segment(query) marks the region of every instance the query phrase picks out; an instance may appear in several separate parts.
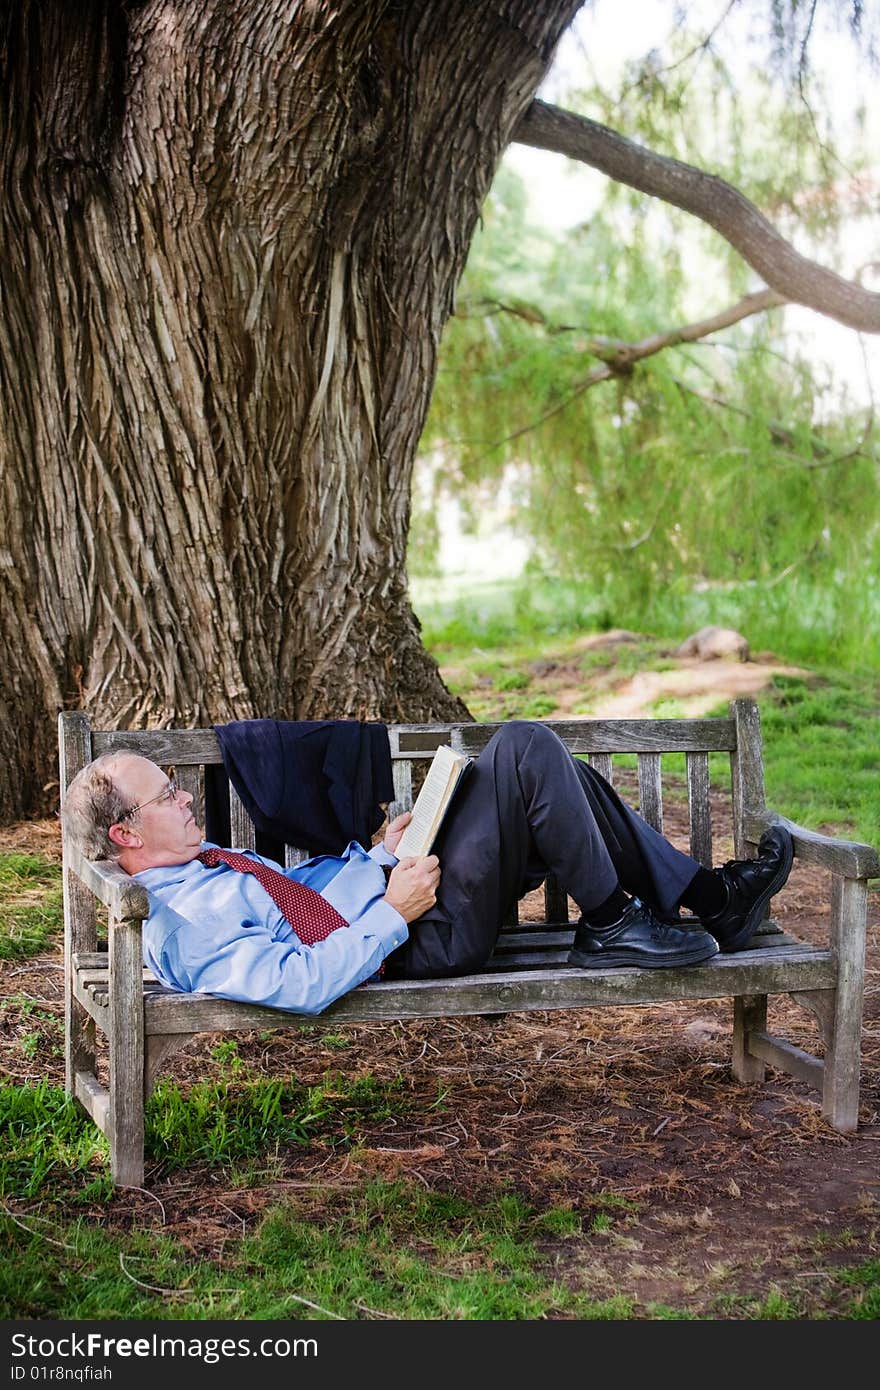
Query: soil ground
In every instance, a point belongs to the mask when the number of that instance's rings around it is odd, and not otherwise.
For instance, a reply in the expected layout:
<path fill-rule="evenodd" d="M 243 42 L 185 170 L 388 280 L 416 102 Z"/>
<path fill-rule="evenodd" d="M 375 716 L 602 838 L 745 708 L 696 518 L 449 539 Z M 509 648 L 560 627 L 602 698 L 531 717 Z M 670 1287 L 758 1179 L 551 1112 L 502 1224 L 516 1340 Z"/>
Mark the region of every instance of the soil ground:
<path fill-rule="evenodd" d="M 736 1300 L 764 1299 L 776 1288 L 792 1301 L 805 1297 L 812 1316 L 835 1316 L 835 1271 L 880 1257 L 880 893 L 870 896 L 862 1097 L 858 1134 L 843 1137 L 825 1125 L 814 1091 L 769 1069 L 764 1086 L 738 1085 L 730 1072 L 730 1001 L 355 1026 L 328 1038 L 281 1033 L 240 1035 L 238 1056 L 257 1073 L 319 1083 L 328 1071 L 402 1081 L 409 1099 L 403 1115 L 362 1127 L 354 1148 L 319 1142 L 279 1151 L 266 1182 L 242 1189 L 213 1171 L 147 1172 L 144 1190 L 121 1191 L 95 1215 L 119 1227 L 161 1225 L 200 1256 L 222 1258 L 223 1247 L 280 1200 L 343 1189 L 375 1176 L 399 1176 L 478 1200 L 503 1186 L 540 1208 L 566 1205 L 586 1216 L 584 1242 L 561 1241 L 545 1250 L 556 1275 L 599 1298 L 625 1293 L 642 1309 L 658 1304 L 704 1316 L 738 1316 Z M 790 881 L 774 902 L 773 915 L 784 929 L 805 940 L 825 941 L 831 885 L 822 871 L 796 862 Z M 62 1018 L 60 947 L 48 955 L 0 966 L 0 991 Z M 56 1045 L 29 1057 L 20 1040 L 33 1025 L 25 1011 L 7 1007 L 0 1035 L 0 1066 L 14 1081 L 63 1081 L 63 1062 Z M 219 1075 L 212 1048 L 220 1038 L 202 1037 L 169 1060 L 165 1073 L 183 1084 Z M 814 1018 L 786 997 L 771 1002 L 770 1028 L 813 1051 L 820 1050 Z M 0 848 L 12 845 L 58 855 L 57 827 L 51 822 L 33 822 L 0 830 Z M 730 854 L 730 806 L 720 793 L 712 804 L 717 862 Z M 667 802 L 665 831 L 683 845 L 687 811 L 675 800 Z M 540 919 L 543 902 L 539 893 L 524 901 L 521 917 Z"/>

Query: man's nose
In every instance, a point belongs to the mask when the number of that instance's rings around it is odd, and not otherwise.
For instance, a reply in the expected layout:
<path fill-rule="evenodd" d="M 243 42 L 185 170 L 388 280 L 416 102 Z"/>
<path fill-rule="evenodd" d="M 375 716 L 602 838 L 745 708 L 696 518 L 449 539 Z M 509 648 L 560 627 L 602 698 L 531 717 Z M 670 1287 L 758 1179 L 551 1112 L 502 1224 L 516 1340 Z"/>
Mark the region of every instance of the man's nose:
<path fill-rule="evenodd" d="M 182 789 L 178 789 L 178 794 L 177 799 L 184 807 L 188 807 L 192 802 L 194 798 L 193 794 Z"/>

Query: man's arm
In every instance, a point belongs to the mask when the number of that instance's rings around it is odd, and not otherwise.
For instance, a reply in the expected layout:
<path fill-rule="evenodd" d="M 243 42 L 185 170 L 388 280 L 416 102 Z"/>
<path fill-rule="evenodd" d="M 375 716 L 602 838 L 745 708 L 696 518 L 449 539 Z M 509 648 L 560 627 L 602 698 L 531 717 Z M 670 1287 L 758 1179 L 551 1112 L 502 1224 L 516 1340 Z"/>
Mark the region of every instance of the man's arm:
<path fill-rule="evenodd" d="M 292 932 L 279 940 L 265 927 L 247 922 L 228 922 L 218 913 L 205 913 L 195 924 L 156 899 L 156 906 L 144 928 L 144 962 L 168 986 L 186 992 L 203 992 L 242 1002 L 261 1004 L 298 1013 L 315 1014 L 375 974 L 385 957 L 407 939 L 408 932 L 399 912 L 369 913 L 370 921 L 341 928 L 311 948 L 300 943 Z"/>

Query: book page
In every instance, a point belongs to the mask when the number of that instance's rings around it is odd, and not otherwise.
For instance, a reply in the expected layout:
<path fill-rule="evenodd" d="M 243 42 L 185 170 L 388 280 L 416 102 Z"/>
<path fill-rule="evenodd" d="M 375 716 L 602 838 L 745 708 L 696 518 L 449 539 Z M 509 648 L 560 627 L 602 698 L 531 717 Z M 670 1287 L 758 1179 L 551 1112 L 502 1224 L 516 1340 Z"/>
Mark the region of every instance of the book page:
<path fill-rule="evenodd" d="M 455 780 L 455 775 L 464 759 L 446 745 L 441 745 L 437 750 L 427 775 L 413 807 L 412 819 L 406 829 L 396 851 L 397 858 L 424 854 L 432 841 L 434 831 L 447 800 L 449 791 Z"/>

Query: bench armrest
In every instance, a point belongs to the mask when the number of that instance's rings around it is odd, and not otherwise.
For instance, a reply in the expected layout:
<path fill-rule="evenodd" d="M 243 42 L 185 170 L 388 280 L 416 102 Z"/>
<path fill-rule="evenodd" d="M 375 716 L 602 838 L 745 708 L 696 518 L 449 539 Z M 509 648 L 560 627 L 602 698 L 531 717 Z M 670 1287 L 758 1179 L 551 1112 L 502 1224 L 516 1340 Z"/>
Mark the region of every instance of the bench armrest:
<path fill-rule="evenodd" d="M 747 837 L 757 843 L 763 831 L 774 825 L 783 825 L 791 832 L 796 856 L 819 865 L 847 878 L 864 879 L 880 877 L 880 854 L 871 846 L 838 838 L 829 837 L 797 825 L 774 811 L 765 808 L 759 811 L 746 812 L 745 829 Z"/>
<path fill-rule="evenodd" d="M 149 899 L 146 889 L 111 860 L 91 861 L 65 847 L 65 864 L 94 894 L 109 910 L 115 919 L 123 921 L 143 921 L 149 914 Z"/>

